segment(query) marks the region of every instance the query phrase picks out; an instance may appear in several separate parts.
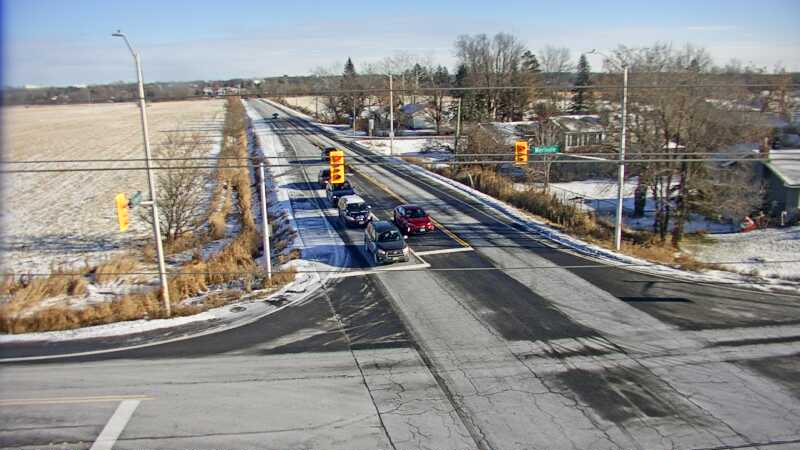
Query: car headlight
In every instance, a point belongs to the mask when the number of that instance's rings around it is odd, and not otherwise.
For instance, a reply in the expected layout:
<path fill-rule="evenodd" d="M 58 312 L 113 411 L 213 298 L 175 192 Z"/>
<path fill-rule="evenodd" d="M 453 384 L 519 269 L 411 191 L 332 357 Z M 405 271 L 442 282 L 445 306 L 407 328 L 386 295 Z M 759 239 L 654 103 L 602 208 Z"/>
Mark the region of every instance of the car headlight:
<path fill-rule="evenodd" d="M 382 249 L 378 249 L 377 253 L 382 256 L 386 254 L 387 253 L 383 250 Z"/>

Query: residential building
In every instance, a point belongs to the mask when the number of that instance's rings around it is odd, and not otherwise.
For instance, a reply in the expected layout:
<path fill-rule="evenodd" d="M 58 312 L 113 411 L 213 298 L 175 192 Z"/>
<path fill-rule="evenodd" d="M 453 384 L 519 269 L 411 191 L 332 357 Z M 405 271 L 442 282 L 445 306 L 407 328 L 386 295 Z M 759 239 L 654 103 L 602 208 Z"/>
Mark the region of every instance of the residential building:
<path fill-rule="evenodd" d="M 559 128 L 559 146 L 562 152 L 566 153 L 586 148 L 590 148 L 602 145 L 606 142 L 606 129 L 601 123 L 599 115 L 563 115 L 550 118 L 550 121 Z"/>
<path fill-rule="evenodd" d="M 786 211 L 789 220 L 800 220 L 800 149 L 778 149 L 769 151 L 770 161 L 764 164 L 764 177 L 767 187 L 767 201 L 775 205 L 778 211 Z"/>

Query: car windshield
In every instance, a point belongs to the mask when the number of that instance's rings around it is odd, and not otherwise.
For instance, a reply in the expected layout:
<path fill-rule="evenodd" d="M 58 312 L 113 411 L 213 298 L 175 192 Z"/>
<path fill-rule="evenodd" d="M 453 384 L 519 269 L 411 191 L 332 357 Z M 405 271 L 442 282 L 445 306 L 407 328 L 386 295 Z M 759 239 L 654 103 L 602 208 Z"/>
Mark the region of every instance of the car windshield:
<path fill-rule="evenodd" d="M 333 185 L 332 188 L 334 190 L 347 190 L 352 189 L 350 183 L 345 181 L 344 183 L 336 185 Z"/>
<path fill-rule="evenodd" d="M 401 236 L 398 230 L 390 230 L 384 232 L 379 235 L 378 240 L 380 242 L 392 242 L 401 240 Z"/>
<path fill-rule="evenodd" d="M 412 209 L 407 209 L 406 212 L 406 217 L 415 218 L 421 218 L 426 217 L 426 214 L 424 210 L 420 208 L 416 208 Z"/>
<path fill-rule="evenodd" d="M 349 203 L 351 204 L 347 204 L 346 209 L 347 211 L 353 213 L 364 212 L 368 209 L 365 203 Z"/>

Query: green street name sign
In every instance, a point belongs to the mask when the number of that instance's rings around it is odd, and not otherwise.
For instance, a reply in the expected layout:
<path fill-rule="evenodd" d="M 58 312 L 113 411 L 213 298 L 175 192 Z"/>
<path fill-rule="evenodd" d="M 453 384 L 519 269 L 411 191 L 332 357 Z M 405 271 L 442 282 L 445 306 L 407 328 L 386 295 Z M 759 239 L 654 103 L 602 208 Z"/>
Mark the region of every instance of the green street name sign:
<path fill-rule="evenodd" d="M 560 151 L 559 150 L 558 146 L 544 146 L 542 147 L 533 147 L 532 149 L 532 153 L 535 154 L 558 153 Z"/>

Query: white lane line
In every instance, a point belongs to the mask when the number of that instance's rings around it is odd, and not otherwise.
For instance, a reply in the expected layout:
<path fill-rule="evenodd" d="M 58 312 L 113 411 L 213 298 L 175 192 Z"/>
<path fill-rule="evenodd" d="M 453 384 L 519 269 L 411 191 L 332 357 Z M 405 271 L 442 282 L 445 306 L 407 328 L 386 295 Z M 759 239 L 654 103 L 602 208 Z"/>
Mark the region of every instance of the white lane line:
<path fill-rule="evenodd" d="M 89 450 L 111 450 L 139 404 L 141 400 L 123 400 L 120 404 Z"/>
<path fill-rule="evenodd" d="M 11 406 L 41 405 L 60 404 L 88 403 L 111 402 L 118 402 L 126 400 L 152 400 L 152 397 L 140 395 L 132 395 L 124 396 L 100 396 L 78 397 L 39 398 L 17 399 L 6 399 L 0 400 L 0 407 Z"/>
<path fill-rule="evenodd" d="M 414 253 L 418 256 L 422 256 L 441 254 L 454 253 L 461 252 L 474 251 L 474 248 L 470 246 L 471 247 L 463 247 L 434 250 L 418 252 Z"/>
<path fill-rule="evenodd" d="M 427 263 L 420 263 L 422 264 L 405 265 L 391 266 L 368 270 L 348 271 L 331 275 L 329 278 L 336 279 L 378 274 L 385 272 L 404 270 L 424 269 L 432 267 Z"/>

